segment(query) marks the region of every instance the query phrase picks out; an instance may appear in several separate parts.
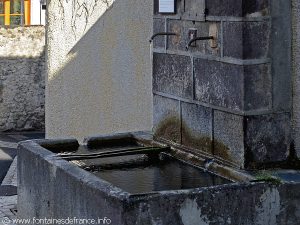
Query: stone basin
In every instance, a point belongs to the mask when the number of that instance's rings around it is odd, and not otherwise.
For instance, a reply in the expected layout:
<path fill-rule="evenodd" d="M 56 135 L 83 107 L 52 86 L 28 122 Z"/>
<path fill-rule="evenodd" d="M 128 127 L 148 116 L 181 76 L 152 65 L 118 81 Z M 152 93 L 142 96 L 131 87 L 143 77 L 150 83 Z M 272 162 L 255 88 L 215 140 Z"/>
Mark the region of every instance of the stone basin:
<path fill-rule="evenodd" d="M 36 140 L 21 142 L 19 146 L 18 177 L 18 218 L 64 218 L 99 219 L 108 218 L 111 224 L 129 225 L 136 224 L 172 224 L 176 225 L 209 224 L 297 224 L 300 218 L 299 193 L 300 184 L 295 182 L 277 183 L 251 182 L 254 178 L 244 171 L 239 171 L 219 165 L 215 162 L 200 158 L 173 147 L 167 150 L 168 146 L 153 140 L 151 134 L 140 132 L 114 135 L 89 137 L 84 142 L 85 144 L 80 146 L 76 140 Z M 62 158 L 66 155 L 99 154 L 112 149 L 137 148 L 143 146 L 165 149 L 157 154 L 150 154 L 126 155 L 108 158 L 78 159 Z M 145 181 L 146 185 L 141 185 L 141 181 Z M 203 180 L 197 183 L 198 177 Z M 169 162 L 177 162 L 170 166 Z"/>

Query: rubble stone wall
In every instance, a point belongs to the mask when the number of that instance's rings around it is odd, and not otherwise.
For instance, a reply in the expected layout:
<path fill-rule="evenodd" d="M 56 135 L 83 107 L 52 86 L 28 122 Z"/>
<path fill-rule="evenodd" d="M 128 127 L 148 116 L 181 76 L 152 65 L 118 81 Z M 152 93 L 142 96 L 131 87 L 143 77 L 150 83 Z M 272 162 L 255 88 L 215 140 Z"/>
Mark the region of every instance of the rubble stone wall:
<path fill-rule="evenodd" d="M 30 27 L 22 27 L 8 28 L 4 27 L 0 28 L 0 131 L 42 130 L 44 129 L 45 123 L 45 112 L 44 108 L 45 104 L 45 53 L 44 49 L 45 43 L 45 28 L 42 26 L 32 26 Z"/>

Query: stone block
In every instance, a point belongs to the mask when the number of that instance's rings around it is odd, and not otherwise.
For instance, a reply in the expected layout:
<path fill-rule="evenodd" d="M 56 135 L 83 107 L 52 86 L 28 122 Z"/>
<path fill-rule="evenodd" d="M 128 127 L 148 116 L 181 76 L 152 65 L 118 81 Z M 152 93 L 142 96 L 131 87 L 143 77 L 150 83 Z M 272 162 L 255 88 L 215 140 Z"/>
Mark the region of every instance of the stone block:
<path fill-rule="evenodd" d="M 267 0 L 208 0 L 210 1 L 206 1 L 206 7 L 208 10 L 208 15 L 211 16 L 225 16 L 244 17 L 242 16 L 249 17 L 254 17 L 265 16 L 269 15 L 270 11 L 269 6 L 269 1 Z"/>
<path fill-rule="evenodd" d="M 268 16 L 270 13 L 270 5 L 269 0 L 247 0 L 243 1 L 243 16 L 248 17 L 249 17 Z"/>
<path fill-rule="evenodd" d="M 254 116 L 250 116 L 246 117 L 245 138 L 245 148 L 247 153 L 246 158 L 248 167 L 256 163 L 277 162 L 286 160 L 289 154 L 290 142 L 290 113 L 281 113 L 279 114 L 274 114 Z"/>
<path fill-rule="evenodd" d="M 240 168 L 244 168 L 244 137 L 243 116 L 234 115 L 228 113 L 215 110 L 214 113 L 214 155 L 222 159 L 232 163 Z"/>
<path fill-rule="evenodd" d="M 153 20 L 153 34 L 155 34 L 161 32 L 165 32 L 165 19 L 155 18 Z M 165 36 L 158 36 L 154 38 L 153 43 L 153 48 L 165 48 Z"/>
<path fill-rule="evenodd" d="M 264 109 L 267 110 L 272 108 L 272 78 L 269 64 L 262 64 L 260 65 L 250 65 L 244 67 L 244 96 L 245 94 L 244 101 L 245 99 L 244 108 L 245 111 L 250 110 Z"/>
<path fill-rule="evenodd" d="M 211 16 L 231 16 L 240 17 L 242 16 L 242 12 L 243 2 L 242 0 L 208 0 L 210 1 L 206 1 L 206 7 L 208 11 L 208 15 Z"/>
<path fill-rule="evenodd" d="M 192 99 L 192 63 L 190 57 L 177 55 L 164 54 L 154 53 L 153 58 L 153 90 L 165 93 L 179 97 L 187 98 L 188 99 Z"/>
<path fill-rule="evenodd" d="M 195 83 L 195 96 L 197 100 L 217 106 L 219 106 L 235 110 L 243 110 L 243 89 L 244 85 L 243 78 L 243 66 L 202 59 L 195 59 L 194 63 Z"/>
<path fill-rule="evenodd" d="M 208 60 L 199 59 L 195 59 L 194 63 L 195 79 L 195 96 L 197 100 L 219 106 L 238 111 L 260 110 L 271 109 L 272 105 L 272 78 L 269 64 L 251 65 L 246 65 L 244 66 L 231 64 Z"/>
<path fill-rule="evenodd" d="M 252 59 L 267 58 L 269 49 L 270 37 L 270 24 L 266 20 L 262 22 L 225 22 L 223 30 L 223 40 L 224 56 L 229 57 L 243 59 Z"/>
<path fill-rule="evenodd" d="M 199 36 L 204 37 L 209 36 L 209 27 L 214 23 L 210 22 L 197 22 L 178 20 L 169 20 L 168 25 L 168 31 L 173 32 L 179 34 L 176 36 L 169 36 L 168 39 L 168 49 L 173 50 L 175 50 L 186 51 L 186 47 L 188 43 L 190 40 L 188 35 L 190 27 L 191 28 L 196 28 L 197 30 L 197 36 Z M 221 40 L 220 35 L 218 35 L 218 41 L 217 39 L 218 47 L 216 48 L 211 48 L 210 44 L 210 41 L 206 40 L 196 42 L 196 47 L 190 47 L 189 50 L 190 52 L 194 52 L 203 54 L 220 56 L 220 52 Z M 218 31 L 220 31 L 220 23 L 215 23 L 216 25 Z"/>
<path fill-rule="evenodd" d="M 184 7 L 184 9 L 183 18 L 197 21 L 203 21 L 205 17 L 204 18 L 205 12 L 205 0 L 185 0 Z"/>
<path fill-rule="evenodd" d="M 163 97 L 156 95 L 154 95 L 153 104 L 153 116 L 154 136 L 159 138 L 163 138 L 174 142 L 179 143 L 181 142 L 181 130 L 180 109 L 180 105 L 179 101 Z"/>
<path fill-rule="evenodd" d="M 204 151 L 212 154 L 212 109 L 198 105 L 194 104 L 186 103 L 181 103 L 182 121 L 182 144 L 185 146 Z"/>

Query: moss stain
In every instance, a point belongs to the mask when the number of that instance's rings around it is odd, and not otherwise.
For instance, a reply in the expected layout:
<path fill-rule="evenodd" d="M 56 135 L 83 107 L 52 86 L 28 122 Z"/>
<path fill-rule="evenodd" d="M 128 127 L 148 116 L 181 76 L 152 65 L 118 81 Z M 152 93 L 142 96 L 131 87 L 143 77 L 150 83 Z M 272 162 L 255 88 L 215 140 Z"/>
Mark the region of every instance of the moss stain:
<path fill-rule="evenodd" d="M 216 140 L 213 141 L 211 137 L 199 134 L 195 132 L 184 123 L 181 124 L 179 117 L 173 116 L 165 119 L 159 123 L 155 129 L 154 136 L 157 137 L 161 137 L 174 142 L 181 144 L 186 147 L 196 149 L 213 154 L 222 160 L 231 162 L 235 162 L 231 154 L 230 155 L 230 150 L 227 146 L 220 142 Z"/>
<path fill-rule="evenodd" d="M 198 133 L 194 132 L 184 124 L 182 124 L 182 144 L 185 146 L 193 148 L 202 150 L 206 152 L 212 153 L 212 141 L 211 137 L 206 136 Z"/>
<path fill-rule="evenodd" d="M 215 155 L 222 159 L 227 161 L 234 162 L 234 160 L 231 154 L 230 153 L 230 148 L 222 143 L 222 142 L 215 140 L 214 141 L 214 155 Z"/>
<path fill-rule="evenodd" d="M 167 118 L 160 122 L 155 129 L 154 136 L 157 137 L 161 137 L 177 143 L 180 143 L 181 136 L 180 131 L 181 124 L 180 123 L 180 118 L 176 117 L 177 116 L 174 116 Z"/>

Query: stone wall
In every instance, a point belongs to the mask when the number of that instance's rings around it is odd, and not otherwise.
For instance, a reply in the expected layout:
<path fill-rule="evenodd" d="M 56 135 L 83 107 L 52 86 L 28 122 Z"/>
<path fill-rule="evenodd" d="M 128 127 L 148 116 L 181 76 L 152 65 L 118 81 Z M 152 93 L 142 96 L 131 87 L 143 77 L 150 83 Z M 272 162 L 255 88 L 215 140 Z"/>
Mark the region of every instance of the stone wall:
<path fill-rule="evenodd" d="M 30 27 L 0 28 L 0 131 L 38 130 L 44 130 L 45 80 L 45 56 L 44 52 L 45 38 L 45 29 L 41 26 L 34 26 Z"/>
<path fill-rule="evenodd" d="M 50 0 L 47 5 L 48 13 L 47 42 L 47 62 L 48 74 L 46 82 L 46 136 L 50 138 L 61 137 L 75 137 L 81 140 L 86 136 L 96 134 L 104 134 L 118 132 L 145 130 L 150 130 L 152 126 L 151 66 L 149 40 L 152 34 L 152 1 L 138 0 L 79 0 L 65 1 Z"/>
<path fill-rule="evenodd" d="M 154 41 L 153 60 L 154 125 L 155 136 L 166 141 L 186 147 L 195 153 L 202 154 L 219 159 L 233 166 L 242 167 L 251 167 L 270 162 L 281 162 L 288 159 L 290 147 L 290 129 L 292 97 L 291 60 L 291 25 L 290 16 L 291 10 L 289 2 L 285 0 L 224 1 L 214 0 L 207 1 L 201 0 L 185 0 L 177 2 L 177 15 L 162 15 L 156 12 L 154 16 L 154 32 L 176 32 L 178 36 L 159 37 Z M 184 48 L 189 41 L 188 32 L 190 28 L 196 28 L 199 36 L 215 36 L 216 47 L 210 44 L 210 41 L 197 41 L 196 47 L 190 47 L 188 51 Z"/>

